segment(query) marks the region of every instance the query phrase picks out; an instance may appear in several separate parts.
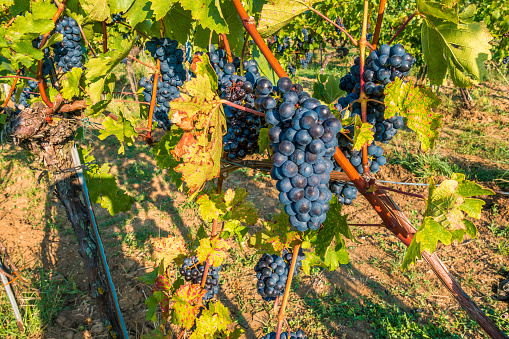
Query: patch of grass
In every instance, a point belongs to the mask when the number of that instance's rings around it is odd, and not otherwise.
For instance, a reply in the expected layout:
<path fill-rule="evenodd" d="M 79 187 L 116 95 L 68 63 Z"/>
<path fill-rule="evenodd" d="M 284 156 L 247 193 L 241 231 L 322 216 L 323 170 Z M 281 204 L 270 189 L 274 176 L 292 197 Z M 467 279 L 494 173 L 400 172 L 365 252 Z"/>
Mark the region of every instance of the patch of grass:
<path fill-rule="evenodd" d="M 449 177 L 454 173 L 464 173 L 463 169 L 454 163 L 449 162 L 445 157 L 437 153 L 430 153 L 426 154 L 420 153 L 413 154 L 408 152 L 402 153 L 395 151 L 389 157 L 388 162 L 392 164 L 398 164 L 415 174 L 418 178 L 425 179 L 440 175 Z"/>
<path fill-rule="evenodd" d="M 145 249 L 148 244 L 148 240 L 154 237 L 158 237 L 159 235 L 157 231 L 153 229 L 147 228 L 149 227 L 145 227 L 141 229 L 134 232 L 129 231 L 129 232 L 122 231 L 120 232 L 114 232 L 110 235 L 113 237 L 118 237 L 118 239 L 129 247 L 129 249 L 134 250 L 134 249 L 141 250 Z"/>
<path fill-rule="evenodd" d="M 35 337 L 43 333 L 44 328 L 52 323 L 58 314 L 65 306 L 71 296 L 80 292 L 76 287 L 73 281 L 68 281 L 62 278 L 58 280 L 54 280 L 50 278 L 51 273 L 39 267 L 35 269 L 38 273 L 38 279 L 33 279 L 33 283 L 39 292 L 38 294 L 34 291 L 25 291 L 17 293 L 18 306 L 21 314 L 24 328 L 24 333 L 20 332 L 17 326 L 16 320 L 6 293 L 1 292 L 0 303 L 0 338 L 18 339 Z"/>

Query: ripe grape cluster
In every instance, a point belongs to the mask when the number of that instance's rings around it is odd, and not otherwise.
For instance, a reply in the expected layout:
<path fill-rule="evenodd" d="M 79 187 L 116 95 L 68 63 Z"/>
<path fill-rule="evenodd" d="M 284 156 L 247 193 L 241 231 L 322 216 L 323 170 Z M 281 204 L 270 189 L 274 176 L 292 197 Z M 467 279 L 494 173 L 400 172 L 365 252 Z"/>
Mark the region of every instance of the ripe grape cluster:
<path fill-rule="evenodd" d="M 180 92 L 179 87 L 183 85 L 186 78 L 186 72 L 183 66 L 183 58 L 184 54 L 182 50 L 178 48 L 178 42 L 167 38 L 154 38 L 146 43 L 145 47 L 151 54 L 155 61 L 160 60 L 160 68 L 161 76 L 158 80 L 157 84 L 156 103 L 154 108 L 153 121 L 157 122 L 158 126 L 166 130 L 170 129 L 172 124 L 168 116 L 170 109 L 170 102 L 175 99 L 180 97 Z M 145 102 L 151 102 L 153 89 L 154 74 L 148 80 L 145 76 L 139 80 L 139 86 L 144 88 L 143 93 Z"/>
<path fill-rule="evenodd" d="M 302 330 L 298 330 L 297 332 L 289 332 L 291 333 L 286 332 L 282 332 L 280 335 L 280 339 L 307 339 L 306 335 L 305 334 Z M 276 332 L 272 332 L 260 338 L 261 339 L 276 339 Z"/>
<path fill-rule="evenodd" d="M 124 22 L 126 19 L 121 16 L 123 16 L 123 12 L 119 12 L 121 13 L 114 14 L 112 15 L 111 22 L 108 24 L 106 25 L 111 26 L 115 24 L 115 23 Z"/>
<path fill-rule="evenodd" d="M 304 56 L 304 57 L 300 59 L 300 62 L 303 69 L 307 68 L 308 64 L 311 62 L 313 54 L 311 51 L 307 51 Z"/>
<path fill-rule="evenodd" d="M 42 75 L 45 76 L 50 74 L 53 70 L 53 68 L 50 57 L 50 51 L 48 47 L 43 50 L 44 56 L 42 68 Z M 43 37 L 42 35 L 32 41 L 32 47 L 40 49 Z"/>
<path fill-rule="evenodd" d="M 277 182 L 276 187 L 280 193 L 279 198 L 284 205 L 286 213 L 290 215 L 290 223 L 300 231 L 310 229 L 317 230 L 325 220 L 332 194 L 328 186 L 333 165 L 331 158 L 334 154 L 337 143 L 336 135 L 341 129 L 341 122 L 333 116 L 328 106 L 322 105 L 319 100 L 310 97 L 308 93 L 302 91 L 302 86 L 298 84 L 294 85 L 289 78 L 283 77 L 278 80 L 276 91 L 280 96 L 279 101 L 268 95 L 274 90 L 270 81 L 262 78 L 258 83 L 255 103 L 255 107 L 266 112 L 266 121 L 273 126 L 269 131 L 269 140 L 274 151 L 271 175 Z"/>
<path fill-rule="evenodd" d="M 186 281 L 190 281 L 194 284 L 201 284 L 201 283 L 205 269 L 205 263 L 200 263 L 196 256 L 192 256 L 192 257 L 184 259 L 183 265 L 180 269 L 180 273 Z M 209 266 L 208 272 L 205 284 L 205 288 L 208 292 L 203 296 L 203 300 L 209 300 L 215 296 L 218 292 L 219 288 L 219 272 L 222 266 L 216 267 Z"/>
<path fill-rule="evenodd" d="M 211 44 L 208 54 L 209 59 L 216 72 L 218 79 L 218 85 L 221 99 L 224 99 L 244 107 L 253 109 L 256 88 L 254 85 L 260 76 L 256 61 L 254 60 L 244 60 L 243 66 L 245 76 L 234 74 L 240 72 L 240 58 L 234 58 L 233 63 L 229 63 L 226 57 L 226 52 L 222 49 L 217 49 Z M 224 111 L 227 122 L 227 132 L 223 137 L 223 149 L 225 153 L 225 157 L 230 160 L 242 159 L 249 155 L 255 154 L 259 150 L 258 143 L 259 133 L 264 124 L 263 118 L 236 108 L 223 104 Z"/>
<path fill-rule="evenodd" d="M 503 63 L 504 64 L 505 64 L 509 63 L 509 56 L 505 57 L 504 56 Z"/>
<path fill-rule="evenodd" d="M 392 82 L 397 78 L 402 78 L 408 74 L 415 61 L 412 55 L 406 53 L 404 48 L 400 43 L 392 46 L 385 44 L 380 46 L 378 50 L 372 51 L 366 59 L 363 77 L 365 82 L 364 86 L 364 90 L 370 99 L 379 101 L 368 101 L 368 122 L 374 126 L 374 139 L 383 143 L 389 142 L 395 135 L 398 129 L 402 128 L 404 124 L 402 117 L 396 116 L 386 120 L 384 117 L 385 106 L 382 104 L 385 97 L 383 93 L 386 85 Z M 360 58 L 356 58 L 354 64 L 350 69 L 350 73 L 343 77 L 340 82 L 340 89 L 350 92 L 360 93 Z M 341 110 L 348 105 L 346 98 L 340 98 L 336 107 Z M 352 106 L 352 114 L 356 114 L 360 115 L 360 104 L 357 103 Z"/>
<path fill-rule="evenodd" d="M 55 28 L 56 32 L 61 33 L 63 37 L 62 41 L 53 45 L 54 55 L 55 61 L 58 67 L 62 69 L 65 74 L 73 68 L 79 68 L 83 67 L 82 58 L 83 52 L 81 44 L 81 36 L 78 24 L 72 17 L 64 17 L 58 21 Z"/>
<path fill-rule="evenodd" d="M 283 258 L 274 254 L 270 255 L 266 253 L 261 257 L 254 269 L 257 274 L 257 292 L 267 301 L 275 300 L 277 296 L 283 295 L 288 277 L 291 262 L 293 255 L 284 249 Z M 302 265 L 302 261 L 306 258 L 301 249 L 298 254 L 297 260 L 294 272 L 294 276 L 298 275 L 298 270 Z"/>
<path fill-rule="evenodd" d="M 38 83 L 35 81 L 30 80 L 28 83 L 28 87 L 24 87 L 20 95 L 18 105 L 17 103 L 16 105 L 14 92 L 12 98 L 11 96 L 11 101 L 13 101 L 15 105 L 15 107 L 21 109 L 25 108 L 30 107 L 28 100 L 34 97 L 39 97 L 39 95 L 36 91 L 38 87 Z"/>

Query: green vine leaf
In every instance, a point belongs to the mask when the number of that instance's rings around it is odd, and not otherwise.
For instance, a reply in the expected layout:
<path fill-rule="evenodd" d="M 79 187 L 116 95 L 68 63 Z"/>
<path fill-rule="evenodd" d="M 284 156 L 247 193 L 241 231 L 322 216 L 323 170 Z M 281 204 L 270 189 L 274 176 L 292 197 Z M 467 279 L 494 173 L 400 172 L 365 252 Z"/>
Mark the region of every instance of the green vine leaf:
<path fill-rule="evenodd" d="M 81 77 L 84 69 L 74 67 L 71 71 L 66 73 L 66 79 L 67 83 L 62 88 L 61 93 L 64 99 L 71 100 L 74 96 L 78 96 L 80 92 L 79 86 Z"/>
<path fill-rule="evenodd" d="M 175 3 L 164 17 L 163 20 L 166 30 L 166 35 L 174 40 L 176 40 L 181 44 L 185 44 L 189 36 L 192 32 L 194 20 L 193 21 L 191 11 L 183 9 L 180 3 Z M 166 4 L 163 0 L 160 4 Z"/>
<path fill-rule="evenodd" d="M 223 133 L 226 129 L 226 122 L 221 101 L 213 89 L 218 84 L 207 75 L 208 67 L 199 67 L 200 62 L 209 63 L 208 59 L 205 54 L 202 61 L 196 63 L 197 76 L 186 83 L 185 88 L 188 94 L 182 93 L 182 97 L 172 102 L 171 121 L 177 126 L 186 131 L 177 145 L 171 152 L 178 161 L 182 160 L 175 170 L 181 174 L 191 193 L 200 189 L 206 182 L 218 176 L 220 171 L 220 163 L 222 152 L 222 139 Z"/>
<path fill-rule="evenodd" d="M 269 37 L 291 22 L 294 18 L 310 9 L 313 5 L 322 1 L 323 0 L 277 0 L 264 4 L 261 12 L 261 16 L 258 23 L 258 31 L 262 37 Z"/>
<path fill-rule="evenodd" d="M 108 172 L 111 170 L 108 164 L 103 164 L 101 167 L 95 164 L 90 166 L 88 170 L 84 172 L 90 196 L 91 203 L 100 203 L 103 208 L 107 209 L 111 216 L 121 212 L 126 212 L 130 210 L 135 200 L 118 187 L 114 176 Z M 86 163 L 94 161 L 95 159 L 87 149 L 81 148 L 80 147 L 79 152 L 82 163 Z"/>
<path fill-rule="evenodd" d="M 103 21 L 107 20 L 110 16 L 110 9 L 108 5 L 108 0 L 80 0 L 81 6 L 88 16 L 92 19 L 96 21 Z"/>
<path fill-rule="evenodd" d="M 174 3 L 178 2 L 178 0 L 170 0 L 168 1 L 152 1 L 151 4 L 151 9 L 154 13 L 155 17 L 156 22 L 157 21 L 164 17 L 172 7 Z"/>
<path fill-rule="evenodd" d="M 133 4 L 125 14 L 126 21 L 133 27 L 136 27 L 140 23 L 146 20 L 151 18 L 154 12 L 150 9 L 151 5 L 151 1 L 145 0 L 134 0 Z"/>
<path fill-rule="evenodd" d="M 341 76 L 337 75 L 326 75 L 318 73 L 317 76 L 317 81 L 313 85 L 313 97 L 322 101 L 329 105 L 336 102 L 339 97 L 345 93 L 339 87 Z"/>
<path fill-rule="evenodd" d="M 249 228 L 241 225 L 241 222 L 238 220 L 228 220 L 224 225 L 223 229 L 224 237 L 223 235 L 220 237 L 224 238 L 228 237 L 233 234 L 236 235 L 238 244 L 242 251 L 243 246 L 242 245 L 242 241 L 249 230 Z"/>
<path fill-rule="evenodd" d="M 472 222 L 465 218 L 465 213 L 470 217 L 480 219 L 482 208 L 485 202 L 483 200 L 470 198 L 472 195 L 491 195 L 495 193 L 488 189 L 483 188 L 479 185 L 471 181 L 465 180 L 464 174 L 454 174 L 451 179 L 444 181 L 437 187 L 433 178 L 429 182 L 429 195 L 426 201 L 426 208 L 423 221 L 421 225 L 415 234 L 402 262 L 402 269 L 407 269 L 419 259 L 421 258 L 421 253 L 425 251 L 433 254 L 439 242 L 449 246 L 454 240 L 462 241 L 465 234 L 474 237 L 478 234 L 475 226 Z"/>
<path fill-rule="evenodd" d="M 355 115 L 355 129 L 353 143 L 353 150 L 360 150 L 364 144 L 371 143 L 374 139 L 374 132 L 372 131 L 373 125 L 367 123 L 363 123 L 359 115 Z"/>
<path fill-rule="evenodd" d="M 455 86 L 462 87 L 469 87 L 478 81 L 482 80 L 486 72 L 484 62 L 491 58 L 490 46 L 489 42 L 494 40 L 484 22 L 473 22 L 465 23 L 459 22 L 458 10 L 454 8 L 445 8 L 440 4 L 420 0 L 418 4 L 420 14 L 424 16 L 424 21 L 421 26 L 422 51 L 428 70 L 428 77 L 433 85 L 442 85 L 448 72 L 451 77 Z"/>
<path fill-rule="evenodd" d="M 229 314 L 228 309 L 219 301 L 215 301 L 217 302 L 209 303 L 207 308 L 203 310 L 199 318 L 199 321 L 196 322 L 196 329 L 191 336 L 190 339 L 213 339 L 215 338 L 214 334 L 222 332 L 226 330 L 228 325 L 232 323 L 232 320 Z"/>
<path fill-rule="evenodd" d="M 279 254 L 284 248 L 288 248 L 296 241 L 300 241 L 300 232 L 296 231 L 290 231 L 289 216 L 284 211 L 279 214 L 274 215 L 274 222 L 267 221 L 263 222 L 264 229 L 252 235 L 249 240 L 249 245 L 264 252 L 272 254 Z"/>
<path fill-rule="evenodd" d="M 100 132 L 99 139 L 103 140 L 112 135 L 113 135 L 120 141 L 121 145 L 118 151 L 119 154 L 123 154 L 125 152 L 125 148 L 124 143 L 130 146 L 134 143 L 135 138 L 138 134 L 135 129 L 131 122 L 123 117 L 123 114 L 119 113 L 118 121 L 113 120 L 110 116 L 106 118 L 103 123 L 104 128 Z"/>
<path fill-rule="evenodd" d="M 259 154 L 263 154 L 265 151 L 269 149 L 269 144 L 268 133 L 269 129 L 268 127 L 266 128 L 261 128 L 259 134 L 258 142 L 259 150 Z"/>
<path fill-rule="evenodd" d="M 206 221 L 211 222 L 215 219 L 219 219 L 226 214 L 226 205 L 218 195 L 216 195 L 216 199 L 212 200 L 209 195 L 202 195 L 198 197 L 196 202 L 200 207 L 201 214 L 202 218 Z"/>
<path fill-rule="evenodd" d="M 189 10 L 192 14 L 193 19 L 197 20 L 202 27 L 214 31 L 219 34 L 224 33 L 228 33 L 228 28 L 225 20 L 222 15 L 221 11 L 221 7 L 219 5 L 219 1 L 213 0 L 205 0 L 201 1 L 191 0 L 180 0 L 179 2 L 185 10 Z"/>
<path fill-rule="evenodd" d="M 441 101 L 435 93 L 429 88 L 419 86 L 414 87 L 412 81 L 404 82 L 400 79 L 396 78 L 395 82 L 387 85 L 384 92 L 386 109 L 384 115 L 386 119 L 399 115 L 407 119 L 407 126 L 418 134 L 419 139 L 421 142 L 421 149 L 425 152 L 434 147 L 435 143 L 439 137 L 439 131 L 442 126 L 442 115 L 433 111 L 439 106 Z"/>
<path fill-rule="evenodd" d="M 227 252 L 230 247 L 224 239 L 218 238 L 211 240 L 209 238 L 205 238 L 200 240 L 200 245 L 197 250 L 197 257 L 200 262 L 208 260 L 211 266 L 217 267 L 221 265 L 223 261 L 227 256 Z"/>
<path fill-rule="evenodd" d="M 124 13 L 128 11 L 131 6 L 134 2 L 134 0 L 108 0 L 108 3 L 110 7 L 112 13 L 117 13 L 122 12 Z"/>
<path fill-rule="evenodd" d="M 173 323 L 181 325 L 188 330 L 191 329 L 202 306 L 201 304 L 201 300 L 206 291 L 205 289 L 202 289 L 200 285 L 192 285 L 188 284 L 180 287 L 175 293 L 172 299 L 175 302 L 174 307 L 175 311 L 173 313 Z"/>

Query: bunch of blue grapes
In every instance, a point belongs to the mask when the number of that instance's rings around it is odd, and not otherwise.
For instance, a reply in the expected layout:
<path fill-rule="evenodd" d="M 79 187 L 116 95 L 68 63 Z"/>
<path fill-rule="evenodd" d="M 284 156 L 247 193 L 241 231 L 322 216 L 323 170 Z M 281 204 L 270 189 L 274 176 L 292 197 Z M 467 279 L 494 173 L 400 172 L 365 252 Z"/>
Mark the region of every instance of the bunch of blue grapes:
<path fill-rule="evenodd" d="M 245 72 L 243 76 L 234 73 L 240 72 L 240 58 L 234 58 L 232 63 L 228 63 L 225 50 L 217 49 L 210 45 L 208 54 L 212 64 L 218 77 L 218 85 L 221 99 L 224 99 L 244 107 L 254 109 L 254 94 L 256 81 L 260 76 L 256 61 L 254 60 L 244 60 L 243 67 Z M 224 157 L 230 160 L 242 159 L 259 151 L 258 141 L 260 130 L 264 125 L 264 121 L 261 117 L 227 105 L 223 104 L 224 111 L 227 122 L 227 132 L 223 137 L 223 143 Z"/>
<path fill-rule="evenodd" d="M 205 264 L 200 262 L 195 255 L 189 258 L 185 258 L 182 266 L 179 271 L 186 281 L 190 281 L 194 284 L 201 284 L 203 276 L 205 269 Z M 205 283 L 206 294 L 203 296 L 203 300 L 209 300 L 215 296 L 218 292 L 219 288 L 219 271 L 221 270 L 221 266 L 217 267 L 209 266 L 207 277 Z"/>
<path fill-rule="evenodd" d="M 304 57 L 300 59 L 300 62 L 303 69 L 307 68 L 308 64 L 311 62 L 313 54 L 311 51 L 307 51 L 304 56 Z"/>
<path fill-rule="evenodd" d="M 264 78 L 258 81 L 256 94 L 255 107 L 266 112 L 266 121 L 273 126 L 268 133 L 270 144 L 274 151 L 271 175 L 277 182 L 276 187 L 280 193 L 279 198 L 284 205 L 286 213 L 290 215 L 290 223 L 300 231 L 305 231 L 309 229 L 317 230 L 325 220 L 332 194 L 328 186 L 333 165 L 331 158 L 334 154 L 337 141 L 336 135 L 341 129 L 341 122 L 333 116 L 328 106 L 322 105 L 319 100 L 310 97 L 308 93 L 302 91 L 302 86 L 298 84 L 293 84 L 289 78 L 284 77 L 279 79 L 275 92 L 279 94 L 278 102 L 270 95 L 273 90 L 272 82 Z"/>
<path fill-rule="evenodd" d="M 11 97 L 11 101 L 14 102 L 15 107 L 21 109 L 25 108 L 30 107 L 28 100 L 32 98 L 39 97 L 39 94 L 35 92 L 38 88 L 38 83 L 35 81 L 30 80 L 29 82 L 28 80 L 28 87 L 24 87 L 19 97 L 19 101 L 16 105 L 15 99 L 15 95 L 16 91 L 13 92 L 13 96 Z"/>
<path fill-rule="evenodd" d="M 298 330 L 297 332 L 289 332 L 291 333 L 286 332 L 282 332 L 280 335 L 280 339 L 307 339 L 306 335 L 305 334 L 302 330 Z M 276 332 L 272 332 L 260 338 L 261 339 L 276 339 Z"/>
<path fill-rule="evenodd" d="M 294 66 L 290 63 L 287 65 L 287 69 L 288 73 L 292 76 L 295 76 L 296 72 L 296 67 Z"/>
<path fill-rule="evenodd" d="M 58 21 L 55 28 L 56 32 L 61 33 L 63 37 L 62 41 L 57 43 L 53 47 L 55 61 L 58 67 L 62 69 L 65 74 L 74 68 L 79 68 L 83 67 L 82 59 L 83 53 L 81 42 L 81 36 L 78 24 L 72 17 L 64 17 Z"/>
<path fill-rule="evenodd" d="M 304 37 L 304 41 L 307 42 L 309 41 L 309 33 L 307 29 L 305 28 L 303 28 L 302 31 Z"/>
<path fill-rule="evenodd" d="M 111 22 L 108 24 L 106 25 L 111 26 L 115 24 L 120 22 L 124 22 L 126 19 L 123 17 L 122 17 L 124 13 L 123 12 L 119 12 L 121 13 L 113 14 L 112 17 Z"/>
<path fill-rule="evenodd" d="M 385 107 L 383 103 L 385 98 L 384 93 L 385 86 L 390 83 L 395 81 L 396 78 L 402 78 L 408 74 L 415 61 L 412 55 L 406 53 L 404 47 L 400 44 L 390 46 L 385 44 L 380 46 L 378 50 L 372 51 L 366 59 L 363 77 L 365 82 L 364 89 L 369 98 L 380 102 L 369 101 L 367 106 L 368 114 L 368 122 L 374 126 L 375 140 L 384 143 L 389 142 L 395 135 L 398 129 L 402 128 L 404 124 L 402 116 L 395 116 L 386 120 L 384 116 Z M 351 92 L 360 93 L 360 57 L 355 59 L 354 65 L 350 68 L 350 72 L 341 79 L 339 87 L 344 91 Z M 352 115 L 360 114 L 360 104 L 356 103 L 352 107 Z M 339 110 L 345 107 L 346 99 L 340 98 L 338 101 Z"/>
<path fill-rule="evenodd" d="M 180 97 L 180 91 L 179 87 L 183 85 L 187 77 L 186 72 L 183 66 L 184 56 L 184 52 L 178 48 L 178 42 L 167 38 L 153 38 L 144 45 L 153 58 L 160 61 L 160 78 L 157 83 L 156 104 L 154 108 L 153 121 L 158 122 L 157 126 L 162 128 L 166 131 L 170 129 L 172 124 L 168 115 L 170 111 L 170 102 Z M 142 77 L 139 82 L 139 86 L 144 88 L 143 93 L 146 102 L 151 102 L 154 79 L 154 74 L 149 79 Z"/>
<path fill-rule="evenodd" d="M 279 296 L 283 295 L 288 277 L 291 262 L 293 254 L 285 250 L 282 257 L 275 255 L 276 254 L 270 255 L 266 253 L 261 257 L 254 269 L 257 275 L 257 290 L 264 300 L 269 301 L 274 300 Z M 302 261 L 306 258 L 301 249 L 298 256 L 294 273 L 295 277 L 298 273 L 298 268 L 302 266 Z"/>
<path fill-rule="evenodd" d="M 340 27 L 345 28 L 345 27 L 342 21 L 338 16 L 335 21 L 336 24 Z M 340 37 L 342 33 L 342 31 L 340 29 L 335 26 L 335 30 Z"/>
<path fill-rule="evenodd" d="M 505 56 L 502 62 L 504 63 L 502 64 L 508 64 L 509 62 L 509 56 L 506 57 Z"/>
<path fill-rule="evenodd" d="M 52 73 L 53 69 L 52 63 L 50 57 L 50 52 L 49 48 L 45 48 L 43 51 L 44 55 L 42 67 L 42 72 L 43 76 L 46 76 Z M 39 36 L 39 37 L 33 40 L 32 43 L 32 47 L 40 49 L 43 36 Z"/>

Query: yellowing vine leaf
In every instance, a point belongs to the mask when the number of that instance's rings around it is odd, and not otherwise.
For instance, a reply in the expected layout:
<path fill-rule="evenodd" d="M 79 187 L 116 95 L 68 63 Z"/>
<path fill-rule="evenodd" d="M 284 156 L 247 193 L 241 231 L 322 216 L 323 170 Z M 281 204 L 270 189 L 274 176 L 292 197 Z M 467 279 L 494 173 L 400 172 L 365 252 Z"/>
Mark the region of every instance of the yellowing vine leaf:
<path fill-rule="evenodd" d="M 205 182 L 218 176 L 220 169 L 220 160 L 222 153 L 222 138 L 226 125 L 222 104 L 214 89 L 217 88 L 217 78 L 209 77 L 209 68 L 203 65 L 196 68 L 198 73 L 195 78 L 185 84 L 185 90 L 188 94 L 182 94 L 181 98 L 172 102 L 171 119 L 176 126 L 186 131 L 177 146 L 171 152 L 176 159 L 183 161 L 174 169 L 181 174 L 191 193 L 201 188 Z M 208 59 L 205 55 L 199 63 L 209 63 Z"/>
<path fill-rule="evenodd" d="M 217 302 L 209 303 L 207 308 L 203 310 L 196 324 L 196 329 L 191 336 L 190 339 L 213 339 L 215 338 L 214 334 L 216 334 L 226 330 L 228 325 L 232 323 L 232 320 L 229 314 L 228 309 L 219 301 L 215 301 Z"/>
<path fill-rule="evenodd" d="M 490 195 L 495 194 L 491 190 L 482 188 L 481 186 L 471 181 L 465 180 L 464 174 L 454 174 L 451 179 L 444 181 L 437 187 L 433 178 L 430 179 L 429 190 L 429 194 L 426 204 L 423 222 L 415 234 L 403 260 L 401 268 L 406 269 L 420 259 L 423 250 L 433 254 L 439 241 L 445 245 L 449 245 L 455 240 L 461 241 L 466 233 L 473 238 L 478 234 L 474 224 L 465 217 L 468 217 L 479 219 L 484 201 L 479 199 L 473 199 L 472 196 L 477 195 Z"/>
<path fill-rule="evenodd" d="M 385 91 L 385 103 L 386 107 L 384 117 L 387 119 L 397 115 L 407 118 L 407 126 L 418 134 L 421 144 L 421 149 L 425 152 L 434 147 L 434 145 L 439 136 L 439 130 L 442 126 L 442 115 L 433 111 L 440 105 L 441 101 L 435 93 L 429 88 L 420 86 L 414 87 L 412 81 L 404 82 L 397 77 L 394 82 L 386 86 Z"/>
<path fill-rule="evenodd" d="M 267 37 L 272 35 L 288 24 L 297 16 L 307 11 L 315 4 L 321 2 L 321 0 L 274 0 L 263 5 L 260 19 L 258 23 L 258 31 L 262 37 Z"/>
<path fill-rule="evenodd" d="M 374 140 L 374 132 L 372 131 L 373 125 L 367 123 L 363 123 L 359 115 L 355 115 L 355 127 L 354 131 L 353 150 L 360 150 L 364 144 L 369 143 Z"/>
<path fill-rule="evenodd" d="M 163 238 L 156 239 L 153 243 L 154 256 L 158 262 L 165 261 L 165 263 L 168 263 L 176 257 L 182 254 L 187 253 L 187 245 L 182 237 L 172 236 L 170 236 Z"/>
<path fill-rule="evenodd" d="M 274 222 L 269 221 L 263 222 L 264 229 L 252 235 L 249 241 L 250 246 L 254 247 L 260 250 L 274 254 L 279 254 L 285 248 L 289 248 L 293 242 L 300 239 L 300 232 L 296 231 L 290 231 L 289 216 L 284 212 L 274 215 Z"/>
<path fill-rule="evenodd" d="M 200 239 L 200 245 L 197 250 L 197 257 L 200 262 L 206 261 L 208 259 L 210 265 L 216 267 L 220 266 L 227 255 L 227 252 L 230 247 L 224 239 L 218 238 L 212 240 L 208 239 L 210 238 Z"/>
<path fill-rule="evenodd" d="M 207 290 L 202 289 L 200 285 L 192 285 L 188 284 L 180 287 L 175 293 L 172 299 L 175 303 L 174 307 L 175 309 L 173 314 L 174 318 L 174 322 L 181 325 L 188 330 L 192 328 L 193 325 L 201 307 L 202 307 L 201 300 L 206 291 Z"/>

